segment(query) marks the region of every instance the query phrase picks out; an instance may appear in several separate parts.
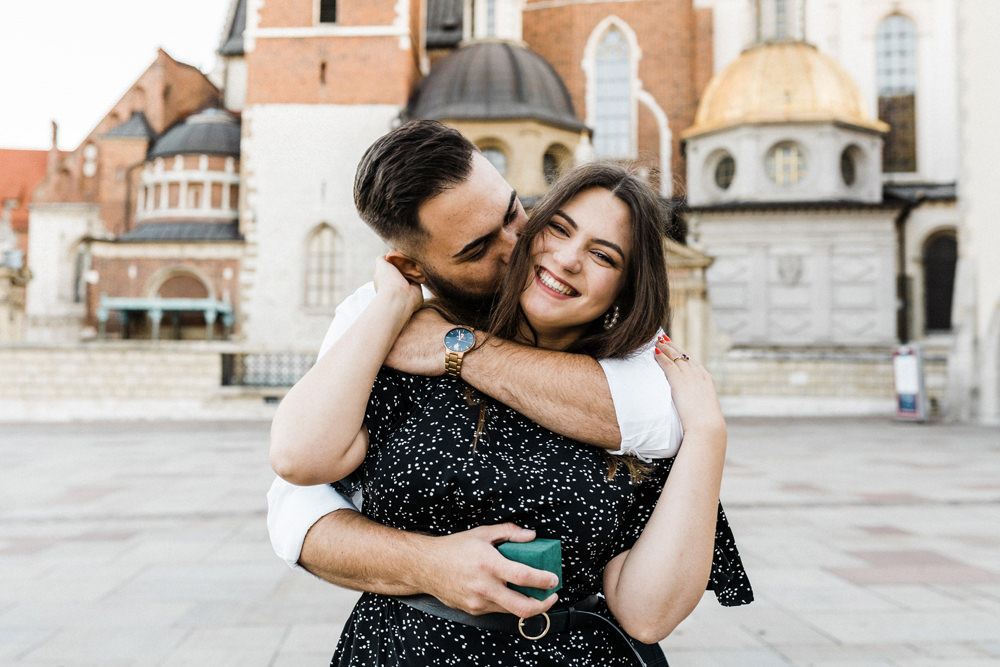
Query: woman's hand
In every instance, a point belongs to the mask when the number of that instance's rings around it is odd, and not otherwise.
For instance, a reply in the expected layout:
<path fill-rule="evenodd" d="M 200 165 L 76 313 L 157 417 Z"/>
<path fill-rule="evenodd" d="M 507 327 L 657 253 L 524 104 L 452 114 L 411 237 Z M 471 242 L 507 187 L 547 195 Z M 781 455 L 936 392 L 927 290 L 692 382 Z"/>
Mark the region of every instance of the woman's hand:
<path fill-rule="evenodd" d="M 655 348 L 655 354 L 657 361 L 663 370 L 671 387 L 673 399 L 679 413 L 685 433 L 695 430 L 725 431 L 725 423 L 713 381 L 707 370 L 696 360 L 687 355 L 683 348 L 665 336 L 659 336 Z"/>
<path fill-rule="evenodd" d="M 377 297 L 388 298 L 400 303 L 402 307 L 406 308 L 408 317 L 417 311 L 423 304 L 423 296 L 421 286 L 411 282 L 392 264 L 383 256 L 378 256 L 375 261 L 374 283 Z"/>

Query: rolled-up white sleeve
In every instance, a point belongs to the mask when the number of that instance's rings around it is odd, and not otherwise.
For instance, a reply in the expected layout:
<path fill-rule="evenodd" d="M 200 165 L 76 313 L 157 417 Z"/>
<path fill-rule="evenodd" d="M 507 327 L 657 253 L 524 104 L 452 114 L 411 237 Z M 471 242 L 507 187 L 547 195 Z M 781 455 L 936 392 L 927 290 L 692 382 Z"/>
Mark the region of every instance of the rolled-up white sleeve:
<path fill-rule="evenodd" d="M 311 486 L 295 486 L 276 476 L 267 494 L 268 506 L 267 524 L 270 540 L 275 553 L 292 568 L 300 568 L 298 563 L 306 534 L 316 521 L 329 513 L 342 509 L 358 510 L 356 506 L 346 497 L 327 484 Z"/>
<path fill-rule="evenodd" d="M 267 494 L 268 506 L 267 522 L 269 537 L 275 553 L 291 567 L 301 569 L 298 562 L 306 535 L 311 527 L 321 518 L 334 511 L 348 509 L 356 511 L 361 499 L 360 492 L 354 499 L 349 499 L 329 485 L 295 486 L 276 476 Z M 356 320 L 375 297 L 374 283 L 369 282 L 361 287 L 339 305 L 321 346 L 318 357 L 324 355 Z M 424 297 L 429 298 L 430 294 L 424 289 Z"/>
<path fill-rule="evenodd" d="M 632 454 L 645 461 L 657 458 L 669 458 L 675 455 L 679 449 L 683 436 L 680 418 L 672 399 L 670 386 L 663 371 L 654 358 L 654 340 L 635 354 L 625 359 L 606 359 L 600 361 L 609 385 L 622 437 L 621 448 L 612 454 Z"/>

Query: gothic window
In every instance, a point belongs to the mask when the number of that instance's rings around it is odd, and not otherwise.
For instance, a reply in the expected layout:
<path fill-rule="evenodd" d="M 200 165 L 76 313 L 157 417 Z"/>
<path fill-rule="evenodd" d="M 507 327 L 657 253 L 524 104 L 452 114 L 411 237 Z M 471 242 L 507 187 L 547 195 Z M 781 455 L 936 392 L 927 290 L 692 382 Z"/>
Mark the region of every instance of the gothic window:
<path fill-rule="evenodd" d="M 943 234 L 934 237 L 927 242 L 924 248 L 923 265 L 925 328 L 926 332 L 952 330 L 951 318 L 955 271 L 957 256 L 957 242 L 952 234 Z"/>
<path fill-rule="evenodd" d="M 596 93 L 594 147 L 597 154 L 604 157 L 631 157 L 632 133 L 632 102 L 630 68 L 630 50 L 626 37 L 621 30 L 612 27 L 603 36 L 597 48 L 596 57 Z"/>
<path fill-rule="evenodd" d="M 766 170 L 769 178 L 779 186 L 787 186 L 794 185 L 801 181 L 806 175 L 806 161 L 799 145 L 793 142 L 783 142 L 774 146 L 768 153 L 766 159 Z"/>
<path fill-rule="evenodd" d="M 340 241 L 337 232 L 328 225 L 322 223 L 310 236 L 307 242 L 306 252 L 305 305 L 312 308 L 331 308 L 336 305 L 337 269 Z"/>
<path fill-rule="evenodd" d="M 320 0 L 319 5 L 319 23 L 337 23 L 337 4 L 336 0 Z"/>
<path fill-rule="evenodd" d="M 893 14 L 884 19 L 878 26 L 876 37 L 876 80 L 878 95 L 879 118 L 890 125 L 890 130 L 883 143 L 883 170 L 888 173 L 917 171 L 915 105 L 916 83 L 916 30 L 913 21 L 903 15 Z"/>

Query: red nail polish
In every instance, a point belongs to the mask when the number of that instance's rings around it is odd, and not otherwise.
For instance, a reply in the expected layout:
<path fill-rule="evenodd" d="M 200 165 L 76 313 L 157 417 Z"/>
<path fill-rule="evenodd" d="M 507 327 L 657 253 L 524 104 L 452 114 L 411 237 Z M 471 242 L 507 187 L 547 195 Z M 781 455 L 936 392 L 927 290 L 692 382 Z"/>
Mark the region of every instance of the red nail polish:
<path fill-rule="evenodd" d="M 661 354 L 660 350 L 658 348 L 654 348 L 655 355 L 656 354 Z"/>
<path fill-rule="evenodd" d="M 671 339 L 667 336 L 664 336 L 665 342 L 670 342 Z"/>

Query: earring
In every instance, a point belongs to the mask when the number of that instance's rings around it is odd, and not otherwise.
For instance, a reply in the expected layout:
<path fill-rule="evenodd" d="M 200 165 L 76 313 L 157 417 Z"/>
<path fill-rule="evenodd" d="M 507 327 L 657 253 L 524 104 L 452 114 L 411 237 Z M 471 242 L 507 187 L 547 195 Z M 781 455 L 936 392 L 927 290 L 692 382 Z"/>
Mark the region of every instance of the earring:
<path fill-rule="evenodd" d="M 620 312 L 618 304 L 614 304 L 610 310 L 605 315 L 603 324 L 604 330 L 611 330 L 618 322 Z"/>

